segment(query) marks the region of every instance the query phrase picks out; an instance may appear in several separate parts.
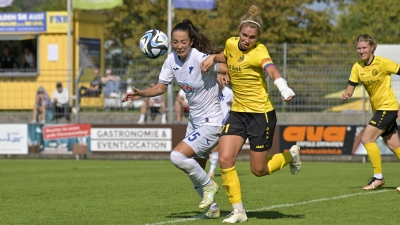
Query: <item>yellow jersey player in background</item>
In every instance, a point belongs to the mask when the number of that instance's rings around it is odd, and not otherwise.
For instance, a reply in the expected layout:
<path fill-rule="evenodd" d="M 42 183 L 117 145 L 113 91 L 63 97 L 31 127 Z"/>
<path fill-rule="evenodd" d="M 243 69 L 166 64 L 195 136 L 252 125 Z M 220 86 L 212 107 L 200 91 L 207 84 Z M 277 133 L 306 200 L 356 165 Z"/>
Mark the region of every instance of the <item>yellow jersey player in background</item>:
<path fill-rule="evenodd" d="M 257 41 L 262 27 L 262 21 L 259 16 L 258 7 L 251 6 L 248 13 L 241 18 L 239 26 L 239 37 L 233 37 L 228 39 L 223 53 L 210 56 L 202 63 L 201 67 L 204 72 L 216 61 L 222 63 L 226 62 L 234 96 L 231 110 L 222 130 L 219 146 L 219 162 L 221 170 L 222 185 L 233 208 L 232 213 L 222 223 L 230 223 L 244 222 L 248 220 L 243 204 L 239 179 L 235 166 L 236 158 L 248 137 L 250 144 L 250 165 L 252 173 L 257 177 L 268 175 L 279 170 L 289 163 L 292 174 L 297 174 L 301 168 L 300 149 L 297 145 L 292 146 L 289 152 L 275 154 L 268 157 L 268 151 L 271 147 L 277 120 L 275 111 L 269 97 L 265 73 L 272 79 L 279 90 L 284 101 L 289 101 L 296 96 L 293 91 L 282 77 L 272 61 L 267 49 L 264 45 Z"/>
<path fill-rule="evenodd" d="M 398 134 L 396 120 L 399 114 L 399 105 L 397 99 L 391 86 L 391 74 L 395 74 L 400 75 L 400 65 L 391 60 L 378 56 L 373 56 L 377 46 L 376 42 L 367 34 L 363 34 L 357 37 L 356 42 L 357 52 L 361 59 L 353 65 L 347 88 L 340 98 L 344 101 L 348 100 L 352 95 L 358 83 L 362 83 L 369 96 L 372 109 L 374 115 L 366 126 L 361 137 L 361 141 L 366 150 L 373 168 L 373 176 L 369 181 L 367 185 L 363 186 L 363 190 L 372 190 L 384 185 L 385 181 L 382 172 L 382 165 L 380 151 L 375 141 L 380 135 L 390 150 L 391 149 L 398 159 L 400 159 L 400 140 Z"/>

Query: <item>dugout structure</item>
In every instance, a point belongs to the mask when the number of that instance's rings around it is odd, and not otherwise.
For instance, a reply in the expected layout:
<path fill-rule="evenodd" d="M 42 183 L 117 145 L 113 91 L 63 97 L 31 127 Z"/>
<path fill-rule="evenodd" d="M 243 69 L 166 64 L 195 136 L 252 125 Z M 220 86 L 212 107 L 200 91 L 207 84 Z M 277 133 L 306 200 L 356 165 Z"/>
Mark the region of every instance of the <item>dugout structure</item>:
<path fill-rule="evenodd" d="M 69 87 L 69 91 L 70 95 L 74 95 L 74 81 L 77 77 L 79 73 L 79 69 L 83 67 L 91 67 L 104 68 L 104 32 L 105 16 L 95 12 L 81 11 L 74 11 L 71 21 L 72 28 L 71 33 L 72 45 L 70 62 L 71 64 L 71 70 L 69 74 L 68 70 L 67 45 L 68 40 L 67 36 L 68 24 L 68 13 L 64 11 L 32 12 L 14 12 L 0 13 L 0 48 L 1 54 L 7 47 L 14 58 L 15 64 L 12 68 L 5 68 L 0 64 L 0 104 L 0 110 L 8 110 L 12 111 L 25 110 L 32 110 L 35 95 L 40 85 L 49 93 L 50 97 L 56 88 L 56 83 L 61 82 L 64 88 Z M 33 66 L 27 68 L 24 64 L 24 54 L 25 48 L 28 48 L 33 54 L 36 61 Z"/>

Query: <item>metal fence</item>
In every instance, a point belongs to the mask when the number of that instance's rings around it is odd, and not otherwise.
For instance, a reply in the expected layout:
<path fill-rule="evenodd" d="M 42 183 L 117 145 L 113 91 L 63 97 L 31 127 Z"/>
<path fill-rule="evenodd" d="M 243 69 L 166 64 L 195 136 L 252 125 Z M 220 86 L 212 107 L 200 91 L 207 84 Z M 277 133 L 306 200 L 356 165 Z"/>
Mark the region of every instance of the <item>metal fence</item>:
<path fill-rule="evenodd" d="M 292 113 L 318 113 L 325 114 L 328 118 L 330 113 L 345 113 L 356 112 L 364 114 L 370 111 L 368 97 L 362 87 L 358 88 L 352 99 L 345 103 L 340 100 L 341 95 L 346 87 L 352 65 L 356 62 L 359 58 L 353 45 L 314 45 L 282 44 L 278 45 L 266 45 L 273 61 L 296 94 L 296 98 L 288 104 L 281 101 L 279 92 L 272 82 L 268 80 L 269 92 L 277 112 Z M 78 93 L 82 86 L 89 87 L 93 76 L 93 69 L 87 69 L 73 72 L 75 80 L 68 80 L 67 71 L 49 71 L 45 73 L 41 70 L 39 77 L 10 77 L 0 76 L 0 95 L 3 101 L 19 103 L 21 101 L 29 102 L 28 106 L 14 106 L 10 108 L 3 104 L 1 110 L 5 112 L 10 111 L 31 111 L 37 88 L 42 85 L 49 92 L 50 98 L 57 82 L 62 82 L 65 87 L 70 87 L 71 93 L 71 106 L 76 112 L 73 116 L 72 122 L 86 122 L 81 118 L 86 114 L 94 118 L 99 115 L 106 115 L 95 120 L 99 123 L 136 123 L 136 119 L 132 115 L 139 115 L 140 101 L 128 107 L 126 104 L 122 104 L 121 99 L 127 91 L 131 90 L 132 85 L 141 89 L 148 87 L 149 83 L 158 81 L 158 76 L 165 57 L 153 60 L 145 58 L 140 52 L 130 60 L 130 65 L 125 68 L 111 68 L 112 75 L 119 77 L 120 81 L 117 94 L 111 97 L 102 95 L 95 97 L 80 97 Z M 166 94 L 169 123 L 174 123 L 174 100 L 180 88 L 174 83 Z M 393 83 L 394 89 L 400 90 L 398 81 L 394 79 Z M 104 76 L 105 70 L 100 70 L 100 75 Z"/>

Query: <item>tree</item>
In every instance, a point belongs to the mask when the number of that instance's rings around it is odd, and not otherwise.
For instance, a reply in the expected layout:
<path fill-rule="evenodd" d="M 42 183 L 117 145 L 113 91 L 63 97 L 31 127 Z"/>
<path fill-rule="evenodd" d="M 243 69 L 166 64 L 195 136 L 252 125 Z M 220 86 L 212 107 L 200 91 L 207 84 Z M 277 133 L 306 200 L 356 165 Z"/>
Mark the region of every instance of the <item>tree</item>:
<path fill-rule="evenodd" d="M 223 46 L 225 40 L 229 37 L 238 35 L 238 27 L 241 16 L 247 13 L 252 4 L 258 6 L 261 11 L 260 15 L 264 23 L 262 30 L 262 34 L 259 40 L 264 43 L 281 43 L 285 42 L 292 43 L 331 43 L 337 40 L 334 30 L 334 25 L 331 21 L 335 19 L 333 14 L 330 10 L 316 11 L 310 9 L 306 6 L 315 0 L 271 0 L 267 1 L 261 0 L 245 1 L 217 0 L 217 8 L 211 11 L 201 10 L 175 9 L 175 21 L 181 21 L 186 18 L 190 19 L 197 25 L 204 28 L 208 36 L 212 38 L 218 45 Z M 330 2 L 328 0 L 323 2 Z"/>
<path fill-rule="evenodd" d="M 167 33 L 167 14 L 168 8 L 167 1 L 163 0 L 153 0 L 149 1 L 135 0 L 124 0 L 123 6 L 108 10 L 104 10 L 102 13 L 108 16 L 108 21 L 106 24 L 106 31 L 105 38 L 110 44 L 106 50 L 107 52 L 114 51 L 117 49 L 124 49 L 121 51 L 122 57 L 117 58 L 120 60 L 124 60 L 125 65 L 128 65 L 128 69 L 127 74 L 130 74 L 134 76 L 142 76 L 141 82 L 147 86 L 149 80 L 157 80 L 164 58 L 154 59 L 148 59 L 139 51 L 139 41 L 145 31 L 152 29 L 158 29 L 166 33 Z M 116 62 L 113 65 L 106 61 L 107 67 L 119 67 L 121 62 Z"/>
<path fill-rule="evenodd" d="M 400 9 L 398 0 L 353 0 L 341 5 L 340 8 L 341 14 L 337 28 L 337 31 L 340 35 L 342 42 L 349 43 L 353 43 L 358 35 L 366 33 L 370 34 L 378 43 L 392 44 L 396 44 L 400 43 L 400 32 L 399 28 L 400 20 Z"/>

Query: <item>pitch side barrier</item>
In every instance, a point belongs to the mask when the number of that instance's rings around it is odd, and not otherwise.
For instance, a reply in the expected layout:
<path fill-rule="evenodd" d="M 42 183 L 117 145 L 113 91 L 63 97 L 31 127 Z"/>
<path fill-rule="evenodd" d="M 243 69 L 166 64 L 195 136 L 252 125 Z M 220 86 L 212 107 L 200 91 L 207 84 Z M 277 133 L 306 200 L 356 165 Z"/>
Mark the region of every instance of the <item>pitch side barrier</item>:
<path fill-rule="evenodd" d="M 0 158 L 55 158 L 116 159 L 169 159 L 169 152 L 186 136 L 186 124 L 160 124 L 138 125 L 105 124 L 0 124 Z M 309 161 L 367 161 L 366 152 L 361 142 L 361 136 L 365 126 L 343 125 L 278 125 L 275 130 L 274 141 L 270 154 L 288 151 L 292 145 L 298 145 L 301 149 L 302 159 Z M 384 161 L 398 161 L 383 142 L 380 137 L 377 141 Z M 249 144 L 247 139 L 238 158 L 238 160 L 249 160 Z"/>

